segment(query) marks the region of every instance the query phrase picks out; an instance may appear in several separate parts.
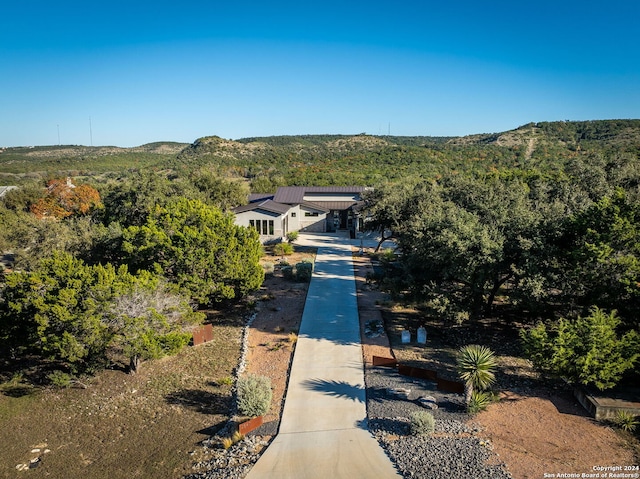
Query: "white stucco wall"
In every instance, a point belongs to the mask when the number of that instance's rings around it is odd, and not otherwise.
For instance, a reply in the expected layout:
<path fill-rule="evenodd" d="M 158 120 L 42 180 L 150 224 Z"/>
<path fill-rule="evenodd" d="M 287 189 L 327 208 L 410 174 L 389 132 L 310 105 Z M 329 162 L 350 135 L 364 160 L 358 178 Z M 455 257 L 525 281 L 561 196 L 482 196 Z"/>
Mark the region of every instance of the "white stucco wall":
<path fill-rule="evenodd" d="M 300 231 L 319 232 L 326 232 L 326 223 L 327 213 L 312 209 L 304 206 L 300 206 L 298 215 L 299 221 Z M 307 216 L 307 213 L 312 214 L 317 214 L 317 216 Z"/>
<path fill-rule="evenodd" d="M 235 214 L 235 224 L 246 227 L 251 227 L 251 221 L 254 220 L 254 228 L 257 221 L 260 221 L 260 237 L 262 242 L 270 241 L 283 238 L 286 234 L 283 230 L 283 222 L 286 215 L 281 215 L 263 210 L 254 210 Z M 273 221 L 274 230 L 273 231 L 273 235 L 269 234 L 268 223 L 267 224 L 267 234 L 264 234 L 263 221 Z M 291 226 L 289 226 L 289 231 L 291 231 Z"/>

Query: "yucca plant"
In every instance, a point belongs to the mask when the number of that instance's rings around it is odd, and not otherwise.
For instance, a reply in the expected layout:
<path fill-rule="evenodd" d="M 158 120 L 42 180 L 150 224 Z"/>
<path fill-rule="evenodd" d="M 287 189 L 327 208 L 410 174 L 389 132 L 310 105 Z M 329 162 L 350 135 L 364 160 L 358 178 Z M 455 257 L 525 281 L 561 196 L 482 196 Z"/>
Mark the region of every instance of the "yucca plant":
<path fill-rule="evenodd" d="M 470 405 L 474 391 L 483 391 L 490 387 L 495 381 L 495 376 L 494 372 L 497 366 L 497 360 L 493 351 L 486 346 L 474 345 L 468 345 L 462 347 L 459 351 L 457 362 L 457 367 L 460 378 L 465 382 L 465 401 L 468 407 Z"/>
<path fill-rule="evenodd" d="M 475 414 L 486 409 L 489 405 L 496 400 L 496 399 L 492 393 L 485 391 L 479 391 L 475 390 L 471 396 L 471 400 L 467 406 L 467 411 L 471 414 Z"/>

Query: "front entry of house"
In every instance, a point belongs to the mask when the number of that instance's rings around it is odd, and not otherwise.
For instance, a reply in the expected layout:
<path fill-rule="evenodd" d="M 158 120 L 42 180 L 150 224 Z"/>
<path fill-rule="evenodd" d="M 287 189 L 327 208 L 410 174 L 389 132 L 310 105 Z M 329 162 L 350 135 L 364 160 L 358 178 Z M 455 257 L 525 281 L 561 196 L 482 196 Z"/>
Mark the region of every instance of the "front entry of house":
<path fill-rule="evenodd" d="M 331 210 L 327 217 L 327 231 L 330 232 L 347 229 L 348 225 L 348 210 Z"/>

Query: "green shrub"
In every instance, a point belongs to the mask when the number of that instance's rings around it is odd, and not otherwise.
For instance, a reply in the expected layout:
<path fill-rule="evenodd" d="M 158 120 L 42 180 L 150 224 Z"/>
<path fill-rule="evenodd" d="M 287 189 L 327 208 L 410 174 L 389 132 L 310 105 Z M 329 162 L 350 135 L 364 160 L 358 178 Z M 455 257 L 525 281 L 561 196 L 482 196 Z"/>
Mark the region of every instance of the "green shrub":
<path fill-rule="evenodd" d="M 608 313 L 594 306 L 587 317 L 579 317 L 574 320 L 562 318 L 552 323 L 540 324 L 528 330 L 522 330 L 520 334 L 525 352 L 536 368 L 543 372 L 568 379 L 572 382 L 585 385 L 593 385 L 602 390 L 614 387 L 628 370 L 633 369 L 640 357 L 640 336 L 634 329 L 621 335 L 617 332 L 622 321 L 614 310 Z"/>
<path fill-rule="evenodd" d="M 380 255 L 380 261 L 389 263 L 395 261 L 396 257 L 394 250 L 390 248 L 385 248 Z"/>
<path fill-rule="evenodd" d="M 299 236 L 299 232 L 297 231 L 292 231 L 288 233 L 287 233 L 286 237 L 288 242 L 291 243 L 297 240 Z"/>
<path fill-rule="evenodd" d="M 269 276 L 273 275 L 274 271 L 274 264 L 269 262 L 266 262 L 262 264 L 263 269 L 265 273 L 265 275 Z"/>
<path fill-rule="evenodd" d="M 281 268 L 282 273 L 284 278 L 288 280 L 293 280 L 294 278 L 294 270 L 293 266 L 287 265 Z"/>
<path fill-rule="evenodd" d="M 616 414 L 614 421 L 613 421 L 616 426 L 623 430 L 627 432 L 634 432 L 639 423 L 637 417 L 627 411 L 619 410 Z"/>
<path fill-rule="evenodd" d="M 277 243 L 273 248 L 273 254 L 276 255 L 282 256 L 289 255 L 293 254 L 294 250 L 293 245 L 292 245 L 288 243 Z"/>
<path fill-rule="evenodd" d="M 56 370 L 51 373 L 47 376 L 52 385 L 59 388 L 67 388 L 71 386 L 72 380 L 72 376 L 60 370 Z"/>
<path fill-rule="evenodd" d="M 166 334 L 158 338 L 158 342 L 164 354 L 169 355 L 174 355 L 181 351 L 184 347 L 188 345 L 192 338 L 192 333 L 188 333 L 175 331 Z"/>
<path fill-rule="evenodd" d="M 218 386 L 222 386 L 224 385 L 228 386 L 233 385 L 234 380 L 233 379 L 232 377 L 227 376 L 217 380 L 216 383 Z"/>
<path fill-rule="evenodd" d="M 426 411 L 418 411 L 413 413 L 412 414 L 410 420 L 410 430 L 412 435 L 428 435 L 433 433 L 435 428 L 435 420 L 432 414 Z"/>
<path fill-rule="evenodd" d="M 299 281 L 308 282 L 311 280 L 313 269 L 313 263 L 303 261 L 296 264 L 296 277 Z"/>
<path fill-rule="evenodd" d="M 249 375 L 238 379 L 237 388 L 238 406 L 241 414 L 252 417 L 260 416 L 266 414 L 269 410 L 272 397 L 271 382 L 269 377 Z"/>

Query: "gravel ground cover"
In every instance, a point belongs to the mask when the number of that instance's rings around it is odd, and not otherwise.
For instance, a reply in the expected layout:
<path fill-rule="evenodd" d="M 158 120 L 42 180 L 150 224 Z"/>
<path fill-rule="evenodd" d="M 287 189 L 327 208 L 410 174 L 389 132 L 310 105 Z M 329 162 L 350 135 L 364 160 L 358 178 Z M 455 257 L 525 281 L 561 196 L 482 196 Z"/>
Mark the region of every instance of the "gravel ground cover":
<path fill-rule="evenodd" d="M 454 479 L 511 479 L 497 455 L 493 452 L 491 443 L 477 436 L 481 431 L 479 426 L 473 424 L 466 413 L 462 396 L 437 390 L 435 383 L 428 381 L 399 375 L 394 368 L 374 367 L 365 369 L 365 379 L 367 390 L 367 408 L 369 428 L 405 478 Z M 413 412 L 427 410 L 416 401 L 421 397 L 429 397 L 435 400 L 438 409 L 430 410 L 435 419 L 435 432 L 429 436 L 414 436 L 410 434 L 410 417 Z M 393 391 L 410 390 L 405 399 Z"/>

